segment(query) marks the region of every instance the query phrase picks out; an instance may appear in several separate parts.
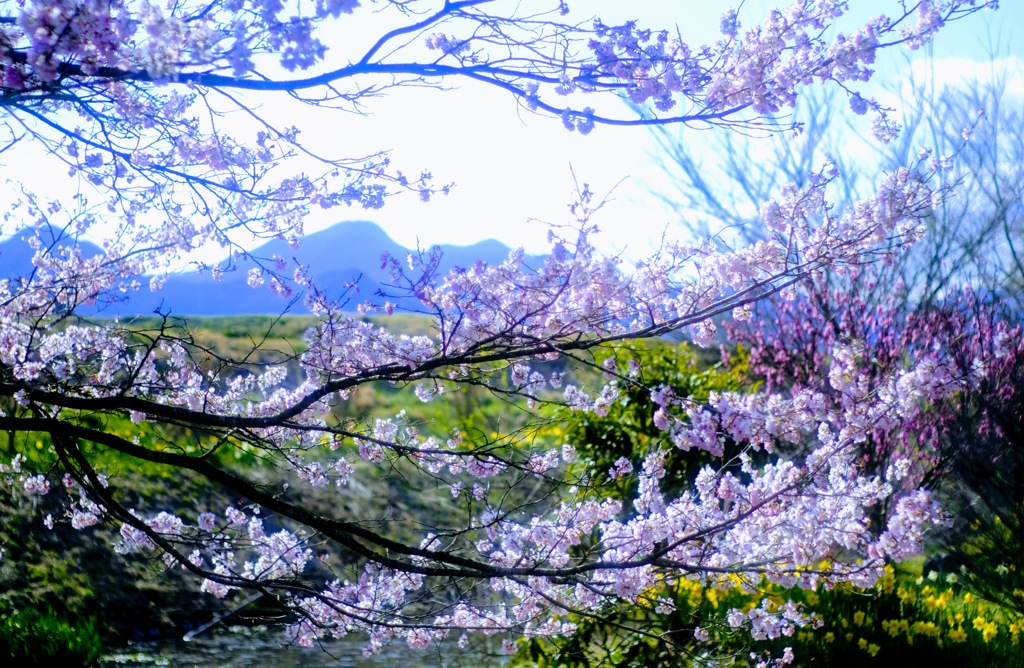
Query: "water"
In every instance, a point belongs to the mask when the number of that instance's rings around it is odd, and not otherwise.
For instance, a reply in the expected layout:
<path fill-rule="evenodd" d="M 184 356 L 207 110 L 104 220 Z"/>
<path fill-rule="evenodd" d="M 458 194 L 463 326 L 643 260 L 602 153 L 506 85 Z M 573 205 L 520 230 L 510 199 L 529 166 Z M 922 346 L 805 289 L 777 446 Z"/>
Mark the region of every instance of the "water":
<path fill-rule="evenodd" d="M 364 657 L 362 653 L 366 641 L 362 638 L 347 638 L 326 643 L 322 647 L 304 648 L 288 643 L 280 630 L 234 627 L 227 631 L 205 633 L 189 641 L 183 639 L 136 643 L 122 650 L 109 653 L 99 663 L 104 668 L 195 667 L 240 668 L 499 668 L 507 664 L 507 658 L 500 654 L 500 639 L 484 639 L 483 644 L 462 651 L 453 640 L 425 650 L 413 650 L 402 640 L 395 640 L 376 655 Z"/>

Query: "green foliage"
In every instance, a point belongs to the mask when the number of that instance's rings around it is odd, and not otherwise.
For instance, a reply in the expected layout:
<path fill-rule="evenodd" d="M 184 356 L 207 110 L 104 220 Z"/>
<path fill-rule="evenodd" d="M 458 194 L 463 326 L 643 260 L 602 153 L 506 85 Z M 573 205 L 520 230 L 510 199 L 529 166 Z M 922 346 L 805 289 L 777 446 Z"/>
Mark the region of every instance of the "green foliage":
<path fill-rule="evenodd" d="M 653 415 L 658 407 L 652 400 L 648 388 L 669 385 L 679 397 L 688 397 L 698 402 L 706 401 L 711 392 L 739 391 L 752 386 L 746 379 L 746 357 L 742 349 L 732 358 L 729 367 L 717 362 L 713 364 L 685 343 L 676 345 L 655 341 L 625 343 L 608 353 L 616 356 L 619 375 L 628 376 L 630 360 L 639 365 L 638 383 L 622 383 L 620 387 L 622 398 L 611 406 L 606 416 L 570 414 L 567 418 L 566 441 L 574 444 L 581 458 L 595 471 L 607 471 L 616 460 L 623 456 L 635 462 L 651 452 L 663 449 L 671 451 L 662 485 L 669 492 L 687 488 L 701 467 L 716 459 L 704 451 L 681 452 L 669 442 L 665 433 L 653 424 Z M 622 498 L 629 498 L 635 490 L 624 487 L 618 490 Z"/>
<path fill-rule="evenodd" d="M 0 488 L 0 515 L 5 519 L 0 526 L 0 544 L 5 552 L 0 563 L 0 610 L 26 608 L 55 610 L 60 613 L 74 616 L 85 612 L 94 602 L 91 578 L 83 571 L 79 558 L 86 556 L 75 543 L 63 543 L 64 531 L 55 532 L 47 531 L 42 525 L 42 518 L 58 505 L 49 497 L 28 497 Z"/>
<path fill-rule="evenodd" d="M 11 661 L 9 665 L 26 666 L 94 666 L 102 654 L 103 640 L 97 628 L 96 620 L 90 617 L 80 617 L 71 622 L 49 610 L 26 609 L 0 615 L 0 660 Z"/>
<path fill-rule="evenodd" d="M 216 604 L 198 592 L 182 569 L 166 569 L 162 563 L 123 559 L 112 552 L 111 545 L 118 539 L 116 526 L 102 524 L 80 531 L 72 528 L 65 512 L 69 497 L 58 484 L 45 496 L 28 496 L 10 488 L 0 489 L 0 544 L 4 552 L 0 565 L 0 609 L 49 611 L 63 619 L 95 618 L 101 621 L 109 641 L 125 640 L 154 629 L 171 630 L 187 619 L 208 618 L 208 607 Z M 122 458 L 119 467 L 111 467 L 111 487 L 129 507 L 163 506 L 184 513 L 197 513 L 195 504 L 223 506 L 231 501 L 191 474 L 183 472 L 154 479 L 147 473 L 131 472 L 129 458 Z M 52 530 L 43 525 L 48 514 L 55 520 Z"/>

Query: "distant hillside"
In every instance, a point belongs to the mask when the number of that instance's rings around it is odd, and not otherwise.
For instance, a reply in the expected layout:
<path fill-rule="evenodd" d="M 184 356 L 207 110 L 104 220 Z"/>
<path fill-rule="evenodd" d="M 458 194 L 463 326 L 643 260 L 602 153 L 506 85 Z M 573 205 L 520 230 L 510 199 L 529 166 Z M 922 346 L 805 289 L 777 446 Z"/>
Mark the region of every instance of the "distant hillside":
<path fill-rule="evenodd" d="M 26 228 L 5 239 L 0 239 L 0 278 L 12 278 L 18 276 L 24 276 L 32 271 L 33 266 L 31 261 L 36 252 L 26 241 L 35 231 Z M 53 248 L 70 247 L 74 243 L 73 239 L 62 233 L 59 228 L 52 226 L 42 226 L 40 230 L 40 239 L 44 246 Z M 101 252 L 101 248 L 88 242 L 79 244 L 83 257 L 90 257 Z"/>
<path fill-rule="evenodd" d="M 348 221 L 306 236 L 298 249 L 292 249 L 283 241 L 273 240 L 251 251 L 252 256 L 266 261 L 275 255 L 309 265 L 315 283 L 331 297 L 341 296 L 347 284 L 358 280 L 359 293 L 351 299 L 352 310 L 365 299 L 373 300 L 380 290 L 388 293 L 389 274 L 381 265 L 381 257 L 386 251 L 403 262 L 410 251 L 396 243 L 377 224 L 366 221 Z M 201 276 L 191 272 L 172 275 L 160 292 L 152 293 L 146 287 L 130 296 L 126 302 L 108 305 L 101 310 L 104 315 L 136 315 L 153 313 L 157 309 L 180 316 L 261 315 L 279 315 L 290 303 L 275 296 L 267 288 L 253 289 L 247 283 L 248 270 L 256 265 L 250 261 L 242 261 L 217 283 L 207 274 Z M 510 249 L 496 240 L 487 240 L 469 246 L 441 245 L 442 253 L 441 271 L 445 272 L 455 267 L 467 267 L 480 260 L 493 265 L 505 261 Z M 0 277 L 13 277 L 30 273 L 33 250 L 18 235 L 0 242 Z M 299 298 L 288 309 L 289 313 L 304 314 L 308 312 Z M 411 300 L 399 301 L 401 307 L 414 308 L 419 304 Z M 99 251 L 95 246 L 87 245 L 86 255 Z M 532 257 L 529 261 L 538 262 L 542 258 Z M 148 278 L 139 282 L 148 287 Z"/>

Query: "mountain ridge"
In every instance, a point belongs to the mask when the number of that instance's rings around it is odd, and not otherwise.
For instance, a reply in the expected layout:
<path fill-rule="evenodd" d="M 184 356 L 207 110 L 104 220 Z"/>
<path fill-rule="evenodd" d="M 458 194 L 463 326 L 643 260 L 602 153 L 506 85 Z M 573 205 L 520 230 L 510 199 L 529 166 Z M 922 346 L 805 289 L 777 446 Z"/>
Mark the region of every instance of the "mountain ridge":
<path fill-rule="evenodd" d="M 310 313 L 301 299 L 282 299 L 265 287 L 252 289 L 247 282 L 249 269 L 258 266 L 256 260 L 272 268 L 274 255 L 284 258 L 290 263 L 285 273 L 290 275 L 296 263 L 309 266 L 313 282 L 331 298 L 343 297 L 350 284 L 357 281 L 359 292 L 353 295 L 347 307 L 353 310 L 367 298 L 372 298 L 385 289 L 391 277 L 380 261 L 383 254 L 388 253 L 404 263 L 406 256 L 413 251 L 397 243 L 378 224 L 365 220 L 341 221 L 325 229 L 305 236 L 300 247 L 292 248 L 284 241 L 275 239 L 247 252 L 246 257 L 234 260 L 234 267 L 215 281 L 208 272 L 181 272 L 169 275 L 161 290 L 154 292 L 148 288 L 150 276 L 137 277 L 143 287 L 127 295 L 118 295 L 97 308 L 95 315 L 124 316 L 147 315 L 157 312 L 179 316 L 276 315 L 286 311 L 296 315 Z M 468 245 L 438 244 L 443 256 L 438 270 L 444 274 L 456 267 L 468 267 L 478 260 L 493 265 L 503 263 L 511 249 L 493 238 Z M 35 252 L 22 239 L 25 229 L 0 241 L 0 277 L 12 278 L 32 272 L 31 258 Z M 400 309 L 415 309 L 422 306 L 416 299 L 392 299 Z M 101 252 L 99 247 L 88 242 L 79 242 L 86 256 Z M 71 245 L 74 240 L 58 241 L 55 229 L 43 230 L 57 245 Z M 543 256 L 528 256 L 527 261 L 541 261 Z M 301 286 L 292 285 L 298 296 Z"/>

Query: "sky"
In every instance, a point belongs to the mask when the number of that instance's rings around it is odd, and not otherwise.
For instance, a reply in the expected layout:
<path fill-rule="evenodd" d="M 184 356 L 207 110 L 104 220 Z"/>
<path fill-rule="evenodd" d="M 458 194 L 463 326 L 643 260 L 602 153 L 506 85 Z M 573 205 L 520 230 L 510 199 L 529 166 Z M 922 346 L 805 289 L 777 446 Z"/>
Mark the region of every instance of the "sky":
<path fill-rule="evenodd" d="M 599 126 L 587 136 L 565 130 L 558 119 L 524 113 L 510 94 L 487 86 L 466 84 L 443 90 L 405 87 L 367 103 L 367 114 L 322 113 L 306 108 L 297 111 L 304 138 L 323 151 L 343 155 L 362 155 L 389 148 L 393 164 L 407 173 L 432 172 L 436 184 L 455 183 L 451 193 L 424 204 L 414 195 L 392 198 L 382 210 L 336 209 L 311 215 L 305 227 L 309 233 L 344 220 L 371 220 L 381 225 L 396 241 L 408 247 L 445 243 L 468 245 L 489 237 L 536 253 L 547 249 L 548 224 L 570 223 L 568 211 L 576 185 L 586 184 L 608 203 L 592 219 L 602 231 L 595 241 L 602 250 L 638 259 L 654 249 L 664 234 L 684 236 L 687 215 L 660 202 L 654 193 L 671 189 L 672 176 L 657 166 L 655 139 L 645 128 L 612 128 Z M 881 77 L 895 83 L 913 70 L 955 83 L 992 69 L 990 54 L 995 53 L 1014 74 L 1009 81 L 1024 104 L 1024 0 L 1004 0 L 1002 9 L 973 16 L 944 28 L 926 52 L 911 53 L 899 48 L 882 51 L 877 66 Z M 608 24 L 634 19 L 642 26 L 677 29 L 684 38 L 700 44 L 717 36 L 720 15 L 735 3 L 718 0 L 569 0 L 577 20 L 600 15 Z M 326 40 L 342 59 L 345 53 L 358 53 L 382 28 L 376 15 L 357 12 L 338 21 L 337 33 Z M 865 21 L 874 10 L 895 8 L 897 0 L 851 0 L 855 17 Z M 746 0 L 742 10 L 748 24 L 756 22 L 779 0 Z M 697 151 L 709 150 L 707 131 L 687 130 L 681 137 Z M 853 128 L 868 133 L 869 119 L 856 119 Z M 271 111 L 274 100 L 253 100 L 253 104 Z M 197 256 L 208 261 L 218 261 L 221 250 Z M 867 150 L 859 140 L 851 138 L 850 151 Z M 35 177 L 46 182 L 51 175 L 41 171 Z M 5 155 L 4 171 L 12 165 Z M 17 172 L 31 180 L 28 171 Z"/>
<path fill-rule="evenodd" d="M 593 219 L 602 231 L 598 243 L 604 250 L 639 257 L 651 250 L 666 232 L 678 232 L 681 217 L 650 194 L 669 178 L 652 160 L 656 147 L 650 132 L 642 128 L 598 128 L 586 136 L 564 130 L 559 120 L 520 113 L 510 95 L 478 86 L 464 86 L 455 90 L 405 90 L 372 104 L 367 118 L 353 120 L 364 136 L 379 138 L 381 146 L 391 148 L 394 161 L 414 172 L 428 167 L 438 182 L 455 182 L 452 193 L 423 205 L 412 197 L 390 202 L 383 210 L 364 213 L 351 209 L 350 218 L 368 218 L 383 226 L 395 240 L 407 246 L 441 243 L 469 244 L 490 237 L 537 253 L 546 249 L 547 223 L 568 223 L 568 208 L 576 183 L 589 183 L 596 194 L 608 194 L 608 203 Z M 989 70 L 990 53 L 1001 54 L 1016 73 L 1015 83 L 1024 101 L 1024 0 L 1007 0 L 997 12 L 984 12 L 943 28 L 932 47 L 915 54 L 901 48 L 881 52 L 877 71 L 891 81 L 899 81 L 911 68 L 920 75 L 929 70 L 928 56 L 934 58 L 934 74 L 953 82 Z M 715 0 L 604 2 L 574 2 L 609 22 L 634 18 L 649 26 L 679 26 L 684 37 L 700 41 L 717 30 L 719 16 L 734 3 Z M 770 1 L 748 1 L 743 8 L 749 17 L 762 17 Z M 896 2 L 853 1 L 854 13 L 865 8 L 891 8 Z M 706 145 L 702 131 L 685 131 L 685 140 Z M 332 221 L 310 221 L 309 231 Z M 868 119 L 859 119 L 867 134 Z M 916 62 L 908 69 L 909 56 Z"/>

